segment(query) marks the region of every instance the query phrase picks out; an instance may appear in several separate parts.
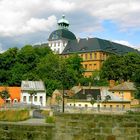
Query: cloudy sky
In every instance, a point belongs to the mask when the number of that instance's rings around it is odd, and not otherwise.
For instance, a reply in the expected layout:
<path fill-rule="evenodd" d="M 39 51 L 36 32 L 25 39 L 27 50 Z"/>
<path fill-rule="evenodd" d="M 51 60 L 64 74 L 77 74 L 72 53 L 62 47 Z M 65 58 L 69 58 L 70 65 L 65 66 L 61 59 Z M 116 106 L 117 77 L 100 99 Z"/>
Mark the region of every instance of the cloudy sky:
<path fill-rule="evenodd" d="M 46 42 L 49 35 L 53 30 L 57 29 L 57 20 L 60 19 L 63 13 L 69 21 L 71 25 L 70 26 L 70 30 L 78 37 L 84 38 L 85 37 L 97 37 L 118 42 L 129 45 L 133 47 L 140 48 L 140 0 L 85 0 L 87 1 L 81 0 L 0 0 L 0 51 L 6 50 L 11 47 L 21 47 L 26 44 L 34 44 L 39 43 Z"/>

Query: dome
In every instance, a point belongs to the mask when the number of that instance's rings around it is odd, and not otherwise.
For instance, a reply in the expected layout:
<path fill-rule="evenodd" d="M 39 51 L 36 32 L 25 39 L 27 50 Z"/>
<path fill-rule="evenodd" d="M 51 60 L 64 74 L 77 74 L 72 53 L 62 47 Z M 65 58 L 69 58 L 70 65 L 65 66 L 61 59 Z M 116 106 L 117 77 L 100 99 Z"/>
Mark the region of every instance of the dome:
<path fill-rule="evenodd" d="M 71 31 L 63 29 L 59 29 L 54 31 L 50 34 L 48 41 L 59 40 L 64 39 L 71 40 L 75 40 L 76 38 L 76 37 Z"/>

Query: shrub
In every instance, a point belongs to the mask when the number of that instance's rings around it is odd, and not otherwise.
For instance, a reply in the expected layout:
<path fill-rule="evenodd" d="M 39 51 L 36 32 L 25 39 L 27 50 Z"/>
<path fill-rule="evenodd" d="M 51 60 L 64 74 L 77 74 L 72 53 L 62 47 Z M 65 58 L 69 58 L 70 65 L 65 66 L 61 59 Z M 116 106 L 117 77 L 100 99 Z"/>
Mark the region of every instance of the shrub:
<path fill-rule="evenodd" d="M 43 115 L 46 117 L 47 116 L 49 116 L 50 110 L 42 110 L 41 113 Z"/>
<path fill-rule="evenodd" d="M 140 112 L 139 111 L 135 111 L 129 110 L 125 113 L 127 114 L 134 115 L 140 115 Z"/>
<path fill-rule="evenodd" d="M 27 110 L 2 110 L 4 111 L 0 111 L 0 121 L 16 121 L 14 122 L 18 121 L 22 121 L 25 120 L 29 118 L 29 111 Z"/>
<path fill-rule="evenodd" d="M 50 116 L 46 117 L 46 123 L 55 123 L 55 117 L 53 116 Z"/>

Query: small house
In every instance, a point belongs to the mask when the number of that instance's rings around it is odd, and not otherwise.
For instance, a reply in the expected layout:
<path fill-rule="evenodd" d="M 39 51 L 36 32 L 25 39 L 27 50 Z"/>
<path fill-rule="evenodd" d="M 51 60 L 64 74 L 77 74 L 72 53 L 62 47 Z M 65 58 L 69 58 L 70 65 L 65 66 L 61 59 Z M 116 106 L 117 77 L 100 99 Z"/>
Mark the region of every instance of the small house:
<path fill-rule="evenodd" d="M 46 107 L 44 106 L 46 106 L 46 92 L 44 84 L 42 81 L 22 81 L 21 86 L 21 102 L 29 104 L 37 105 Z"/>

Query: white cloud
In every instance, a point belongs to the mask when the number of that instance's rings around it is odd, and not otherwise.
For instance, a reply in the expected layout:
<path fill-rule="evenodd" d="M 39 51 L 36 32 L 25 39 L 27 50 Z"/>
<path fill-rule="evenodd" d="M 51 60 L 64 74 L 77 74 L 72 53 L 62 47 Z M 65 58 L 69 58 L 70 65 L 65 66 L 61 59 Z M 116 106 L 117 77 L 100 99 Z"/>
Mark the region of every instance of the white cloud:
<path fill-rule="evenodd" d="M 4 49 L 3 51 L 3 46 L 1 42 L 0 44 L 0 54 L 4 52 L 6 51 Z"/>
<path fill-rule="evenodd" d="M 59 11 L 65 12 L 74 10 L 76 7 L 75 3 L 76 4 L 77 3 L 72 2 L 69 2 L 65 0 L 53 0 L 51 1 L 50 2 L 51 7 L 52 5 L 52 9 Z"/>
<path fill-rule="evenodd" d="M 12 36 L 24 34 L 37 32 L 40 31 L 49 31 L 56 23 L 56 18 L 55 16 L 51 16 L 49 17 L 47 18 L 49 19 L 39 18 L 41 19 L 37 18 L 31 18 L 26 21 L 23 22 L 25 23 L 20 22 L 20 20 L 18 24 L 17 23 L 5 25 L 6 24 L 0 25 L 0 35 L 3 36 Z"/>
<path fill-rule="evenodd" d="M 84 11 L 97 18 L 101 21 L 107 20 L 111 20 L 114 22 L 119 23 L 120 28 L 124 29 L 128 29 L 132 27 L 133 28 L 140 28 L 140 18 L 138 18 L 140 14 L 140 1 L 138 0 L 120 0 L 122 1 L 114 0 L 94 0 L 86 1 L 78 0 L 76 4 L 78 9 Z"/>
<path fill-rule="evenodd" d="M 75 1 L 73 0 L 23 0 L 1 0 L 0 3 L 0 36 L 13 36 L 26 33 L 37 32 L 43 30 L 47 30 L 56 24 L 56 19 L 51 17 L 51 20 L 46 14 L 46 17 L 42 17 L 39 15 L 43 15 L 44 12 L 57 13 L 59 12 L 66 13 L 68 12 L 73 14 L 73 19 L 74 17 L 76 12 L 79 13 L 87 13 L 87 16 L 93 16 L 93 18 L 99 21 L 94 21 L 100 24 L 100 22 L 106 20 L 111 20 L 114 22 L 119 23 L 121 30 L 126 30 L 132 27 L 133 28 L 140 28 L 140 18 L 138 18 L 140 14 L 140 1 L 136 0 L 120 0 L 122 1 L 114 0 L 92 0 L 88 1 L 78 0 Z M 96 28 L 95 26 L 99 27 L 101 25 L 94 25 L 94 27 L 84 27 L 85 29 Z M 89 22 L 91 21 L 86 21 L 82 20 L 85 22 Z M 78 18 L 82 18 L 83 14 L 82 16 Z M 79 19 L 74 19 L 77 20 Z"/>
<path fill-rule="evenodd" d="M 131 47 L 135 48 L 136 46 L 133 45 L 127 41 L 123 40 L 113 40 L 113 42 L 114 42 L 125 45 Z"/>
<path fill-rule="evenodd" d="M 10 0 L 12 1 L 6 0 L 1 0 L 0 3 L 0 36 L 10 36 L 21 35 L 27 33 L 31 33 L 41 31 L 47 31 L 55 25 L 56 25 L 56 18 L 55 16 L 51 16 L 44 18 L 39 17 L 39 14 L 41 14 L 43 10 L 41 9 L 47 9 L 51 6 L 48 4 L 47 6 L 47 1 L 43 0 L 29 0 L 31 1 L 25 0 Z M 44 6 L 46 7 L 43 7 Z"/>

